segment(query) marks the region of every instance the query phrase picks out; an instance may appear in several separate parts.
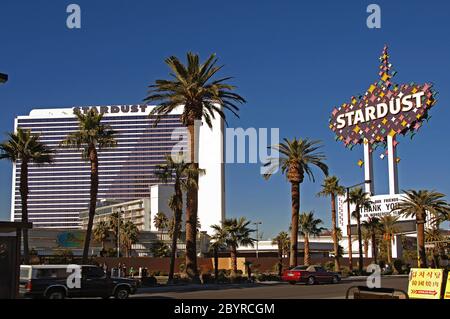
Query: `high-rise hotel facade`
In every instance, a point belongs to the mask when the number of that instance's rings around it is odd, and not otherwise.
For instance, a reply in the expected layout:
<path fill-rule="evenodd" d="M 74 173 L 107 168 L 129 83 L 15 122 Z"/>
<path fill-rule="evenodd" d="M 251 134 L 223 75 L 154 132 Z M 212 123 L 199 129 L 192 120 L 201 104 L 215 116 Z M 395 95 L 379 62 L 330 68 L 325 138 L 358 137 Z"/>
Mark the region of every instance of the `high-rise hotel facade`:
<path fill-rule="evenodd" d="M 186 146 L 186 130 L 180 122 L 181 108 L 163 117 L 155 128 L 149 114 L 153 106 L 143 105 L 120 105 L 116 106 L 95 106 L 98 112 L 104 113 L 103 123 L 110 125 L 117 134 L 117 147 L 99 151 L 99 187 L 98 200 L 127 201 L 150 197 L 150 187 L 159 183 L 154 173 L 157 164 L 164 163 L 166 154 Z M 28 204 L 29 218 L 35 228 L 54 228 L 77 229 L 81 227 L 79 213 L 88 208 L 90 184 L 90 167 L 88 162 L 82 159 L 80 151 L 59 147 L 60 142 L 70 133 L 78 130 L 78 124 L 73 111 L 77 109 L 84 113 L 92 107 L 75 107 L 73 108 L 35 109 L 26 116 L 18 116 L 15 120 L 15 128 L 30 129 L 32 133 L 40 134 L 40 140 L 55 151 L 54 160 L 51 164 L 38 165 L 31 163 L 29 167 L 29 187 Z M 224 206 L 223 121 L 218 117 L 214 120 L 212 130 L 206 125 L 201 125 L 198 131 L 199 151 L 199 167 L 206 169 L 206 174 L 199 179 L 199 217 L 203 230 L 210 231 L 209 226 L 220 222 L 224 217 Z M 20 183 L 20 162 L 13 165 L 12 184 L 11 219 L 17 221 L 21 219 Z"/>

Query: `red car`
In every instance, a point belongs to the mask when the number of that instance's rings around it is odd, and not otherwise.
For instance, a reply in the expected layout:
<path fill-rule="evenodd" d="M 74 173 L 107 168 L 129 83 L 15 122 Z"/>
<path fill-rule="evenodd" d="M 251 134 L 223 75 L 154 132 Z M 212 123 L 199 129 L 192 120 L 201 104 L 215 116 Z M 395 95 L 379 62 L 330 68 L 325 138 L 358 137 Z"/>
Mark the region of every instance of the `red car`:
<path fill-rule="evenodd" d="M 322 267 L 317 265 L 313 265 L 311 266 L 298 266 L 292 269 L 284 271 L 282 275 L 282 280 L 291 283 L 289 284 L 304 283 L 311 285 L 318 283 L 338 283 L 341 279 L 340 273 L 331 272 L 326 270 Z"/>

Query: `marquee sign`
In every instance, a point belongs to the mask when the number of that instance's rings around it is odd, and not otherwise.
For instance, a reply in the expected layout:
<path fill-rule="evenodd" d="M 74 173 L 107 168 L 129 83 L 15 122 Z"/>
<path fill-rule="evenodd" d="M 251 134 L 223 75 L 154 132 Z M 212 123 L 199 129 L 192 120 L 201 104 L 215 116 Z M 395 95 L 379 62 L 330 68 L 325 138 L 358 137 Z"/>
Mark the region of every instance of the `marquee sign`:
<path fill-rule="evenodd" d="M 379 195 L 371 196 L 370 199 L 372 203 L 369 208 L 361 208 L 361 221 L 365 221 L 373 217 L 380 218 L 386 215 L 390 215 L 398 217 L 400 221 L 404 221 L 415 220 L 415 217 L 406 217 L 400 214 L 395 209 L 398 205 L 404 198 L 404 194 L 398 194 L 394 195 Z M 347 215 L 347 204 L 345 195 L 340 195 L 337 199 L 337 203 L 338 221 L 339 227 L 344 227 L 348 224 Z M 350 213 L 352 213 L 356 208 L 355 204 L 350 204 Z M 352 222 L 356 222 L 356 218 L 354 221 L 352 217 Z"/>
<path fill-rule="evenodd" d="M 385 143 L 388 136 L 414 134 L 422 126 L 424 121 L 430 118 L 428 114 L 429 109 L 435 105 L 437 92 L 434 91 L 431 83 L 419 84 L 413 83 L 397 85 L 393 83 L 392 79 L 397 73 L 391 70 L 392 65 L 388 62 L 389 56 L 385 45 L 380 59 L 381 63 L 379 73 L 380 79 L 371 85 L 363 96 L 352 97 L 350 101 L 334 108 L 329 123 L 329 127 L 336 135 L 336 140 L 341 141 L 349 148 L 366 141 L 371 144 Z"/>

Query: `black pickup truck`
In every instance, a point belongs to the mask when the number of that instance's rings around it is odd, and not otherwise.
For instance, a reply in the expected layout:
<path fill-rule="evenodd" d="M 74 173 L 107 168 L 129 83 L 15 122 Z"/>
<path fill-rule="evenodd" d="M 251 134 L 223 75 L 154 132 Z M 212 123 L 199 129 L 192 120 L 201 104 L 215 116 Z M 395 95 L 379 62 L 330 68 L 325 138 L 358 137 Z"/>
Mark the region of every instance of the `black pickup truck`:
<path fill-rule="evenodd" d="M 126 299 L 137 291 L 138 281 L 131 279 L 110 277 L 102 268 L 96 266 L 86 265 L 81 266 L 75 265 L 22 265 L 20 268 L 20 285 L 19 292 L 22 297 L 27 298 L 39 298 L 56 299 L 73 298 L 96 297 L 108 298 L 113 296 L 117 299 Z"/>

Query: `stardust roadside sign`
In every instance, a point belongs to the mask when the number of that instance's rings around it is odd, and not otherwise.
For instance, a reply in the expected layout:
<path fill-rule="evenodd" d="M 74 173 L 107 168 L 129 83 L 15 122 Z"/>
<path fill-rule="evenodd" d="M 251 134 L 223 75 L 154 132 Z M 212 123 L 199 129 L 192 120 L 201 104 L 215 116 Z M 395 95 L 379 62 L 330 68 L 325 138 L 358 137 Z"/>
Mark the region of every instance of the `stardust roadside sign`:
<path fill-rule="evenodd" d="M 336 140 L 341 141 L 348 147 L 366 142 L 372 145 L 386 143 L 388 136 L 393 137 L 397 135 L 415 134 L 426 120 L 430 118 L 428 112 L 436 103 L 437 92 L 433 89 L 433 83 L 417 84 L 413 82 L 400 84 L 394 84 L 393 79 L 397 72 L 392 70 L 392 66 L 389 60 L 386 45 L 380 57 L 381 64 L 379 68 L 379 79 L 370 85 L 364 95 L 351 97 L 350 101 L 343 103 L 339 106 L 335 106 L 329 121 L 329 128 L 336 134 Z"/>
<path fill-rule="evenodd" d="M 440 299 L 441 295 L 443 279 L 444 274 L 443 269 L 435 269 L 417 268 L 413 268 L 410 272 L 409 277 L 408 294 L 409 298 L 422 299 Z"/>

